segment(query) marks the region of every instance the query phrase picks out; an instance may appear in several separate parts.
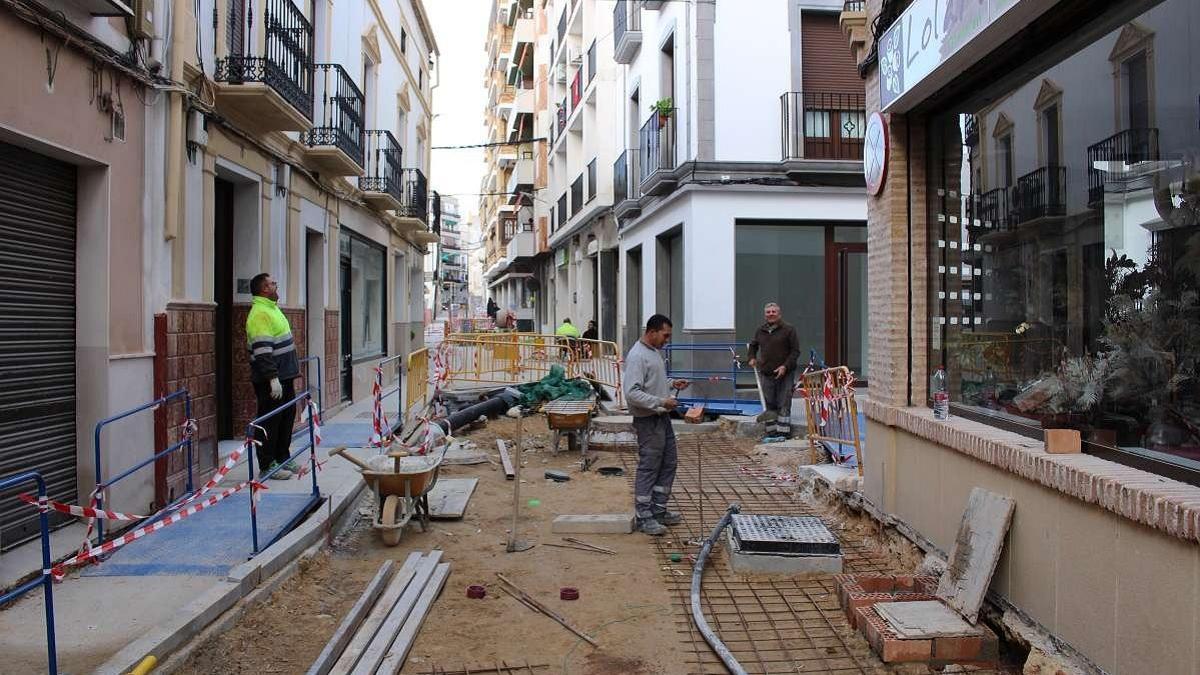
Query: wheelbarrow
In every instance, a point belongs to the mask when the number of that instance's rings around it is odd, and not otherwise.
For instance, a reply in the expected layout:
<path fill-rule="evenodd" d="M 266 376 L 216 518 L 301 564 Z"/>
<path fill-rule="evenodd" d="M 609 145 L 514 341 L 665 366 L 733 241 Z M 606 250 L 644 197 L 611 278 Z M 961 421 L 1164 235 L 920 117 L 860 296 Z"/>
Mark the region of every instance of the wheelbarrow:
<path fill-rule="evenodd" d="M 428 529 L 430 513 L 428 495 L 436 484 L 440 469 L 441 457 L 419 456 L 430 463 L 419 467 L 412 466 L 403 460 L 411 455 L 405 451 L 393 451 L 385 454 L 393 460 L 392 471 L 382 471 L 346 453 L 344 446 L 330 450 L 330 455 L 337 455 L 357 465 L 360 469 L 362 477 L 375 493 L 375 512 L 373 516 L 373 526 L 386 546 L 394 546 L 399 543 L 405 526 L 416 516 L 423 533 Z"/>

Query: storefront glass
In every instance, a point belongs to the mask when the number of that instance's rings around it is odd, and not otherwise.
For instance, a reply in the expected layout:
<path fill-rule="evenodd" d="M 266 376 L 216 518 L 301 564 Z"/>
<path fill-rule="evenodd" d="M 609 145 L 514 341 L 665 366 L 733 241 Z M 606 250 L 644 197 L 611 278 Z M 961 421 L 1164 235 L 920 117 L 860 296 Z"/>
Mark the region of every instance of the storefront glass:
<path fill-rule="evenodd" d="M 952 400 L 965 413 L 1029 428 L 1069 427 L 1081 430 L 1095 452 L 1109 449 L 1185 468 L 1200 468 L 1200 142 L 1200 5 L 1193 0 L 1168 0 L 1150 6 L 1135 17 L 1115 18 L 1075 46 L 1066 38 L 1070 54 L 1029 70 L 1036 75 L 1001 91 L 982 90 L 930 119 L 928 194 L 931 370 L 944 363 L 948 368 Z"/>
<path fill-rule="evenodd" d="M 357 236 L 348 236 L 349 242 L 351 287 L 349 300 L 350 304 L 352 358 L 356 360 L 384 355 L 383 326 L 386 319 L 385 308 L 385 249 Z"/>

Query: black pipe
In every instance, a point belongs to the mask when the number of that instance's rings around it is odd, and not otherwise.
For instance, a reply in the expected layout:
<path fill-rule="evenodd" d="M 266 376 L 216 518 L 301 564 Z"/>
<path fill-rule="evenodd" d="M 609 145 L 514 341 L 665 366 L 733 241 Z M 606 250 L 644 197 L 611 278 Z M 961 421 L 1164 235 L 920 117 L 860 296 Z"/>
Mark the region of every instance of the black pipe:
<path fill-rule="evenodd" d="M 746 672 L 727 647 L 710 627 L 704 616 L 701 606 L 700 596 L 704 566 L 711 551 L 724 529 L 731 521 L 732 515 L 740 511 L 739 504 L 731 504 L 701 548 L 693 570 L 690 597 L 691 612 L 695 625 L 706 641 L 733 675 L 746 675 Z"/>
<path fill-rule="evenodd" d="M 489 398 L 450 414 L 446 417 L 435 421 L 445 434 L 449 435 L 475 421 L 481 416 L 492 417 L 502 415 L 519 402 L 521 393 L 513 389 L 503 389 L 493 395 Z"/>

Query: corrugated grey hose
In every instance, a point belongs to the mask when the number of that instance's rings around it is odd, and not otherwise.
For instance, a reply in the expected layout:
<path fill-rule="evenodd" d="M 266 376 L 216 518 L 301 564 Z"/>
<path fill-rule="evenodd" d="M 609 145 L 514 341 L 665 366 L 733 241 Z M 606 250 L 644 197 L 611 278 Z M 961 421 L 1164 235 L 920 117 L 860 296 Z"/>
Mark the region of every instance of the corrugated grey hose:
<path fill-rule="evenodd" d="M 712 548 L 724 529 L 731 521 L 732 515 L 741 511 L 737 503 L 730 505 L 710 536 L 704 543 L 699 553 L 693 570 L 690 596 L 692 617 L 697 628 L 706 641 L 723 662 L 729 671 L 735 675 L 746 675 L 746 672 L 724 644 L 709 626 L 702 612 L 700 601 L 700 594 L 703 571 L 706 560 Z"/>

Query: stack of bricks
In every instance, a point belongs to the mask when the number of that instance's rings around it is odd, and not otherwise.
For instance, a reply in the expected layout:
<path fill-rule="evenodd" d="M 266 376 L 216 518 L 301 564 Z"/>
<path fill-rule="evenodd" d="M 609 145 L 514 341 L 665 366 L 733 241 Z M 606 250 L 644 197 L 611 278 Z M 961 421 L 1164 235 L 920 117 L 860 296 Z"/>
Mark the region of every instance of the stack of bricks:
<path fill-rule="evenodd" d="M 852 628 L 857 627 L 857 609 L 864 607 L 869 607 L 879 602 L 936 600 L 937 578 L 930 576 L 895 575 L 859 575 L 843 574 L 835 576 L 839 602 Z"/>
<path fill-rule="evenodd" d="M 836 575 L 838 598 L 851 626 L 857 627 L 885 663 L 922 662 L 938 668 L 953 664 L 990 665 L 997 661 L 999 641 L 995 633 L 981 623 L 976 626 L 977 634 L 973 635 L 922 639 L 908 639 L 899 637 L 875 609 L 875 604 L 887 602 L 937 601 L 936 592 L 937 579 L 929 576 Z"/>

